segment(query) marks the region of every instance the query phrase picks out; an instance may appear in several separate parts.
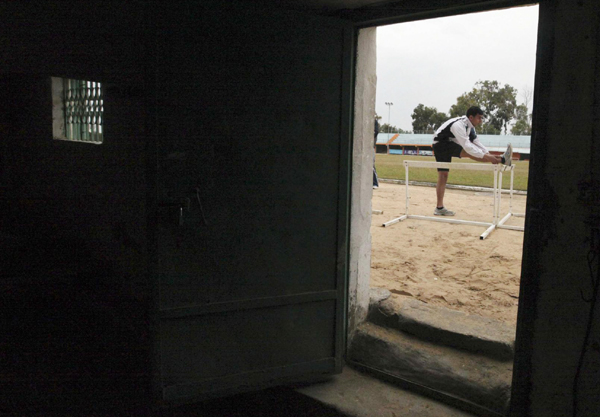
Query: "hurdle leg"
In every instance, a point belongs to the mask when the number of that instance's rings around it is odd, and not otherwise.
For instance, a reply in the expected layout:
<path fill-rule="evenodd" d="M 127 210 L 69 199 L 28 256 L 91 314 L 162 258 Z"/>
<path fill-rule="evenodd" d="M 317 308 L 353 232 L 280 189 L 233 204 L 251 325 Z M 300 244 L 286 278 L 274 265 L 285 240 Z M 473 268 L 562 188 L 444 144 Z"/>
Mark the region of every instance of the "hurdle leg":
<path fill-rule="evenodd" d="M 513 213 L 512 202 L 512 200 L 514 192 L 514 184 L 513 186 L 514 180 L 514 166 L 511 166 L 511 179 L 510 200 L 510 204 L 509 211 L 513 217 L 525 217 L 525 213 Z M 521 229 L 520 229 L 518 230 L 523 230 Z"/>
<path fill-rule="evenodd" d="M 382 224 L 383 227 L 387 227 L 397 223 L 406 219 L 407 217 L 408 219 L 408 215 L 404 215 L 399 217 Z"/>
<path fill-rule="evenodd" d="M 408 218 L 409 204 L 409 168 L 407 162 L 408 161 L 404 161 L 405 169 L 405 190 L 406 188 L 405 197 L 406 197 L 405 204 L 405 215 L 399 217 L 391 220 L 382 224 L 383 227 L 387 227 L 397 223 L 404 220 Z"/>
<path fill-rule="evenodd" d="M 493 189 L 493 222 L 480 236 L 480 240 L 487 238 L 496 228 L 498 223 L 499 211 L 499 201 L 498 184 L 499 176 L 501 182 L 501 174 L 499 173 L 498 166 L 496 165 L 494 166 L 493 175 L 494 184 Z"/>
<path fill-rule="evenodd" d="M 503 174 L 502 170 L 499 170 L 498 175 L 499 175 L 498 186 L 498 205 L 496 221 L 499 221 L 501 213 L 501 205 L 503 186 Z"/>
<path fill-rule="evenodd" d="M 493 191 L 493 220 L 492 220 L 494 225 L 497 224 L 498 212 L 498 170 L 497 165 L 494 166 Z"/>
<path fill-rule="evenodd" d="M 508 213 L 502 218 L 498 224 L 498 228 L 499 227 L 503 226 L 506 221 L 512 216 L 512 213 Z"/>
<path fill-rule="evenodd" d="M 514 192 L 514 166 L 511 166 L 510 169 L 511 173 L 509 195 L 509 212 L 498 222 L 497 228 L 519 231 L 524 231 L 524 226 L 516 226 L 504 225 L 511 217 L 524 217 L 524 214 L 516 214 L 512 212 L 513 208 L 512 207 L 512 200 Z"/>
<path fill-rule="evenodd" d="M 482 240 L 488 237 L 491 233 L 493 231 L 496 229 L 496 225 L 495 224 L 491 224 L 486 231 L 480 235 L 480 240 Z"/>
<path fill-rule="evenodd" d="M 405 211 L 405 215 L 407 215 L 408 217 L 409 211 L 409 167 L 407 161 L 404 161 L 405 169 L 405 185 L 406 189 L 405 196 L 406 200 Z"/>
<path fill-rule="evenodd" d="M 513 197 L 514 177 L 514 166 L 511 166 L 510 188 L 509 197 L 509 213 L 513 214 L 512 213 L 512 201 Z"/>

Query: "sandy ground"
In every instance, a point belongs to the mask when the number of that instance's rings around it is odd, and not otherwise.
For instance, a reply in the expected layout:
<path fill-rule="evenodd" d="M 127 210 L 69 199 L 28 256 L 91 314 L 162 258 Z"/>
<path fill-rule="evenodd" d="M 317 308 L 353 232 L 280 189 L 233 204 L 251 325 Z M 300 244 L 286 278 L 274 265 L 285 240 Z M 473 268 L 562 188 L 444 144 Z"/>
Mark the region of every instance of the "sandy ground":
<path fill-rule="evenodd" d="M 522 254 L 523 232 L 504 229 L 496 229 L 483 241 L 479 236 L 487 229 L 482 226 L 440 223 L 426 220 L 409 219 L 384 228 L 382 224 L 405 213 L 405 185 L 381 183 L 379 189 L 373 190 L 372 208 L 384 212 L 372 216 L 372 240 L 371 287 L 383 287 L 395 294 L 410 296 L 427 303 L 496 319 L 512 324 L 516 322 Z M 447 189 L 445 199 L 445 207 L 457 212 L 455 219 L 491 222 L 493 215 L 493 198 L 491 192 Z M 435 205 L 435 188 L 422 186 L 409 186 L 410 214 L 432 216 Z M 513 195 L 512 213 L 525 213 L 526 195 Z M 509 211 L 509 195 L 502 194 L 501 218 Z M 525 220 L 521 217 L 511 217 L 506 225 L 523 226 Z"/>

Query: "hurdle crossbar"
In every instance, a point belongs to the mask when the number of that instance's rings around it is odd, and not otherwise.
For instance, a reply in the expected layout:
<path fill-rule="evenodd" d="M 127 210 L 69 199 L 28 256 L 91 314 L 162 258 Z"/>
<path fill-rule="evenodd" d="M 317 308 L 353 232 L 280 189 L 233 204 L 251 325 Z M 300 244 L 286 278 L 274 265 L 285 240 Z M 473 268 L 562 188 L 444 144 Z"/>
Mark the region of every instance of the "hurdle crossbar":
<path fill-rule="evenodd" d="M 450 163 L 440 162 L 418 161 L 404 161 L 405 170 L 406 202 L 406 211 L 404 215 L 383 223 L 383 227 L 387 227 L 404 220 L 409 219 L 414 219 L 425 220 L 449 223 L 483 226 L 487 228 L 485 232 L 480 235 L 480 239 L 484 239 L 497 228 L 502 228 L 512 230 L 525 230 L 520 226 L 512 226 L 503 224 L 512 216 L 521 217 L 525 215 L 512 213 L 512 202 L 514 178 L 514 166 L 508 166 L 497 164 Z M 480 222 L 474 221 L 453 219 L 445 217 L 439 217 L 416 215 L 409 214 L 410 197 L 409 194 L 409 166 L 425 168 L 448 168 L 469 170 L 488 171 L 493 172 L 493 181 L 494 179 L 493 194 L 494 201 L 493 208 L 493 218 L 492 222 Z M 509 170 L 511 175 L 509 194 L 509 213 L 500 220 L 500 213 L 502 189 L 502 173 Z"/>

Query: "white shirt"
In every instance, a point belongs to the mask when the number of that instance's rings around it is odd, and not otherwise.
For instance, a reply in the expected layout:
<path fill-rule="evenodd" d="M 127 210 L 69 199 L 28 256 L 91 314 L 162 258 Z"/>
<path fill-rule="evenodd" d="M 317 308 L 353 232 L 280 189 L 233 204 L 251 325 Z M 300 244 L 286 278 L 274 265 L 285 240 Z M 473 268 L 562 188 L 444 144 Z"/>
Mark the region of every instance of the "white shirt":
<path fill-rule="evenodd" d="M 439 127 L 434 134 L 434 138 L 446 128 L 450 123 L 454 123 L 450 127 L 450 131 L 454 137 L 450 136 L 448 139 L 458 144 L 469 154 L 480 159 L 486 154 L 490 152 L 488 150 L 477 137 L 472 142 L 469 138 L 469 131 L 475 128 L 467 116 L 453 118 L 448 120 Z"/>

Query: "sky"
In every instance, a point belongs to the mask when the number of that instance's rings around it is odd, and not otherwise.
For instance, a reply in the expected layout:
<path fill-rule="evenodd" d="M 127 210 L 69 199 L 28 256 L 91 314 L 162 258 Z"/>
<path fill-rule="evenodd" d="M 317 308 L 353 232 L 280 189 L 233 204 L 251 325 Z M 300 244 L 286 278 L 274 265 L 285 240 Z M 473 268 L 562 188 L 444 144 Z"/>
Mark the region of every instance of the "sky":
<path fill-rule="evenodd" d="M 388 123 L 408 131 L 412 130 L 412 111 L 420 103 L 446 113 L 460 95 L 473 89 L 477 81 L 496 80 L 502 85 L 509 84 L 518 90 L 517 101 L 520 105 L 524 100 L 522 93 L 526 88 L 533 92 L 537 35 L 538 5 L 515 8 L 377 27 L 377 84 L 376 113 L 382 117 L 381 124 Z M 387 106 L 385 102 L 392 102 L 393 106 Z M 532 100 L 528 106 L 531 113 Z"/>

